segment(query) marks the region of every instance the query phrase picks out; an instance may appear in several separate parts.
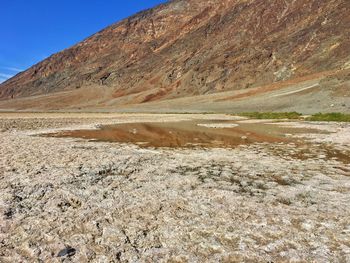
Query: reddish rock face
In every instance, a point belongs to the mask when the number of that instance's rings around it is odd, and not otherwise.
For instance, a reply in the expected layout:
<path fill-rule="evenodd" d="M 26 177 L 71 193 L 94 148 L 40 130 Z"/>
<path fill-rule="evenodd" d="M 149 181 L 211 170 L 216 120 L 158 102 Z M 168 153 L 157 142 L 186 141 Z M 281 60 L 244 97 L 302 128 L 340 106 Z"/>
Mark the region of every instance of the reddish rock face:
<path fill-rule="evenodd" d="M 132 99 L 123 103 L 138 103 L 253 87 L 301 77 L 321 72 L 336 71 L 350 67 L 350 1 L 346 0 L 270 0 L 176 0 L 138 14 L 111 26 L 76 45 L 52 56 L 0 85 L 0 96 L 2 100 L 54 93 L 64 91 L 71 91 L 84 93 L 93 91 L 95 97 L 99 97 L 107 103 L 128 95 L 133 94 Z M 73 99 L 70 103 L 84 103 Z"/>

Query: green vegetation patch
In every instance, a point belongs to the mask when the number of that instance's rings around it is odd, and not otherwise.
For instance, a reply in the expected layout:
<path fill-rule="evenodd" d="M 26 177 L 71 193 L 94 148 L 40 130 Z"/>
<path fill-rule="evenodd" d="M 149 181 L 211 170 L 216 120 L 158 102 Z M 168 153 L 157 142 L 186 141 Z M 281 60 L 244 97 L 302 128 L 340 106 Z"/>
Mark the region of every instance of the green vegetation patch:
<path fill-rule="evenodd" d="M 301 113 L 295 112 L 248 112 L 244 113 L 241 113 L 238 115 L 255 119 L 300 119 L 302 115 Z"/>
<path fill-rule="evenodd" d="M 330 121 L 337 122 L 350 122 L 350 114 L 336 113 L 318 113 L 316 114 L 315 114 L 310 117 L 306 118 L 306 120 L 311 121 L 327 121 L 332 122 Z"/>

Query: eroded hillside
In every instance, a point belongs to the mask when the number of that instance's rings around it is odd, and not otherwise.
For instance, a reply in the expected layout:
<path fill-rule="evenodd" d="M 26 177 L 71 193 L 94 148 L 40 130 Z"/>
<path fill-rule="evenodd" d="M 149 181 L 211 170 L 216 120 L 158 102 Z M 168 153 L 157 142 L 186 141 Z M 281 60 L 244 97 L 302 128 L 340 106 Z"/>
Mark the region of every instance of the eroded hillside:
<path fill-rule="evenodd" d="M 260 0 L 177 0 L 140 13 L 113 25 L 70 48 L 56 54 L 0 85 L 0 99 L 9 101 L 1 104 L 6 108 L 11 106 L 11 101 L 39 95 L 21 104 L 23 108 L 31 108 L 42 104 L 41 108 L 54 109 L 81 107 L 107 107 L 154 102 L 179 98 L 259 87 L 307 77 L 330 81 L 334 87 L 347 90 L 349 86 L 350 48 L 350 2 L 343 0 L 297 0 L 293 1 L 279 0 L 268 1 Z"/>

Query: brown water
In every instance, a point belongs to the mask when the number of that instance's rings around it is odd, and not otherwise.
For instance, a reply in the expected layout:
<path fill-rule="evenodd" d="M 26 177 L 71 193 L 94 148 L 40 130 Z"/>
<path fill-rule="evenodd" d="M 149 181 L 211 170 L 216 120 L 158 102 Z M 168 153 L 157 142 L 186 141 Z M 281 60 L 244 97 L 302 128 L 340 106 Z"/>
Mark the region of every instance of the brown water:
<path fill-rule="evenodd" d="M 127 143 L 131 143 L 146 147 L 217 147 L 226 148 L 244 144 L 259 143 L 287 142 L 291 140 L 285 135 L 288 133 L 303 133 L 306 129 L 294 129 L 282 127 L 275 125 L 261 123 L 257 124 L 243 124 L 232 121 L 208 121 L 199 120 L 195 121 L 190 121 L 154 123 L 131 123 L 103 126 L 99 129 L 95 130 L 84 130 L 66 131 L 55 134 L 49 136 L 82 138 L 97 141 Z M 199 126 L 198 124 L 238 124 L 238 127 L 222 128 L 216 128 Z"/>
<path fill-rule="evenodd" d="M 233 148 L 239 145 L 246 145 L 256 143 L 267 143 L 273 147 L 274 143 L 284 143 L 294 146 L 288 147 L 279 147 L 272 149 L 273 154 L 283 157 L 290 157 L 294 159 L 304 160 L 309 159 L 329 160 L 334 159 L 346 164 L 350 164 L 350 153 L 339 150 L 327 145 L 323 145 L 313 144 L 312 142 L 294 138 L 288 135 L 315 133 L 326 133 L 316 129 L 292 128 L 275 124 L 261 123 L 250 124 L 232 121 L 212 120 L 196 120 L 194 121 L 139 123 L 128 123 L 113 125 L 107 125 L 95 130 L 80 130 L 66 131 L 45 135 L 53 137 L 68 137 L 86 139 L 90 141 L 129 143 L 137 144 L 141 147 L 148 147 L 193 148 L 197 147 L 218 148 Z M 236 127 L 222 128 L 205 127 L 201 124 L 236 124 Z"/>

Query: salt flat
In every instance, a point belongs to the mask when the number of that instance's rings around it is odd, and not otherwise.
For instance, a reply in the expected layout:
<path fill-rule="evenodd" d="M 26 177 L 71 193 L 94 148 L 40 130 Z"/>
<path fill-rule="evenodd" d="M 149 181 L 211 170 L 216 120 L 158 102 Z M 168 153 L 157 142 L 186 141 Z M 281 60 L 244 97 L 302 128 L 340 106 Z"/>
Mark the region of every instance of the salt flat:
<path fill-rule="evenodd" d="M 74 138 L 57 138 L 37 136 L 44 133 L 76 129 L 98 129 L 101 125 L 131 122 L 171 122 L 189 120 L 238 120 L 231 115 L 157 114 L 63 114 L 1 113 L 0 121 L 0 262 L 9 262 L 78 262 L 265 262 L 269 261 L 280 262 L 350 262 L 350 148 L 350 128 L 349 124 L 293 122 L 281 125 L 325 130 L 320 134 L 288 134 L 296 141 L 243 144 L 233 148 L 173 148 L 141 147 L 134 144 L 109 142 L 95 142 Z M 67 247 L 71 249 L 69 254 L 63 250 Z"/>

